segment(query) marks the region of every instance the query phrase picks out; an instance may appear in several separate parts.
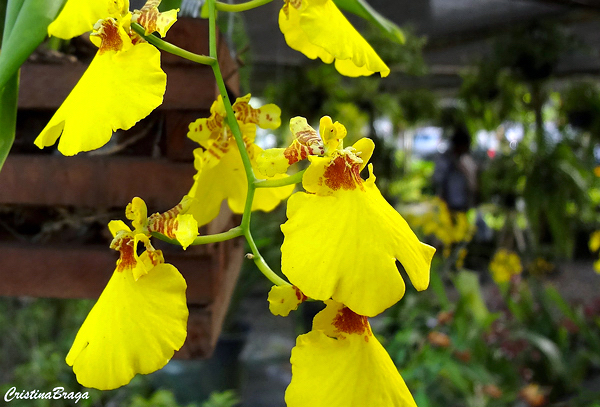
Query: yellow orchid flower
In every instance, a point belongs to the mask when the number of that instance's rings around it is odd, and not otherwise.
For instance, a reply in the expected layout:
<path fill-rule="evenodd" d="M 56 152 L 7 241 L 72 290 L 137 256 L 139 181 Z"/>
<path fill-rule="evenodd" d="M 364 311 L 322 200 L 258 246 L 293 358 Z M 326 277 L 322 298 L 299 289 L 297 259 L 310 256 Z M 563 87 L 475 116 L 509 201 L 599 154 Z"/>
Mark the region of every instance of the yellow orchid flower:
<path fill-rule="evenodd" d="M 370 177 L 364 181 L 360 176 L 360 171 L 365 167 L 374 147 L 372 140 L 364 138 L 355 143 L 353 147 L 343 148 L 343 139 L 347 133 L 345 127 L 327 117 L 321 118 L 320 129 L 324 156 L 307 155 L 311 163 L 303 176 L 303 187 L 308 192 L 297 192 L 289 198 L 287 212 L 288 221 L 280 227 L 285 236 L 282 248 L 282 271 L 294 285 L 310 298 L 321 300 L 332 299 L 344 304 L 353 311 L 362 315 L 375 316 L 401 299 L 405 290 L 405 284 L 396 267 L 396 258 L 400 261 L 416 289 L 425 290 L 429 283 L 429 268 L 435 249 L 420 242 L 401 215 L 387 203 L 376 186 L 371 164 L 369 168 Z M 315 137 L 316 133 L 306 122 L 305 118 L 293 118 L 290 125 L 294 134 Z M 315 228 L 319 228 L 321 232 L 315 233 Z"/>
<path fill-rule="evenodd" d="M 103 390 L 113 389 L 125 385 L 137 374 L 147 374 L 162 368 L 185 342 L 188 313 L 186 298 L 186 282 L 174 266 L 165 263 L 161 251 L 154 249 L 150 243 L 146 205 L 140 198 L 134 198 L 126 210 L 126 216 L 132 221 L 133 231 L 122 221 L 110 221 L 109 228 L 114 237 L 110 247 L 121 252 L 116 269 L 106 287 L 81 327 L 66 358 L 67 365 L 72 366 L 78 380 L 82 385 Z M 145 245 L 145 250 L 139 257 L 136 249 L 139 241 Z"/>
<path fill-rule="evenodd" d="M 144 26 L 148 32 L 156 30 L 163 35 L 175 20 L 175 11 L 157 13 L 158 0 L 151 0 L 142 9 L 131 14 L 128 10 L 129 4 L 127 0 L 94 1 L 68 0 L 58 17 L 49 27 L 49 34 L 67 39 L 93 29 L 90 39 L 100 49 L 77 84 L 36 139 L 35 144 L 40 148 L 52 145 L 60 138 L 58 150 L 65 155 L 71 155 L 100 148 L 109 141 L 114 131 L 118 129 L 129 129 L 161 104 L 166 87 L 166 75 L 160 67 L 160 52 L 132 31 L 130 26 L 132 18 Z"/>
<path fill-rule="evenodd" d="M 292 372 L 292 380 L 285 394 L 285 400 L 288 407 L 361 407 L 365 406 L 416 407 L 416 403 L 392 360 L 372 332 L 367 318 L 357 314 L 341 304 L 328 300 L 327 307 L 314 317 L 313 328 L 309 333 L 299 336 L 291 354 Z"/>
<path fill-rule="evenodd" d="M 513 275 L 517 275 L 524 271 L 518 254 L 510 250 L 504 249 L 499 249 L 495 254 L 489 265 L 489 269 L 495 282 L 498 283 L 505 283 L 509 281 Z"/>
<path fill-rule="evenodd" d="M 222 201 L 226 199 L 231 210 L 235 213 L 243 213 L 247 191 L 247 182 L 242 159 L 233 135 L 226 122 L 226 114 L 221 95 L 211 106 L 211 117 L 199 119 L 189 125 L 188 137 L 203 146 L 194 151 L 194 165 L 198 171 L 194 178 L 194 183 L 188 195 L 194 199 L 188 212 L 194 216 L 200 226 L 208 223 L 218 215 Z M 252 166 L 256 168 L 256 159 L 263 151 L 254 142 L 257 124 L 260 128 L 273 129 L 280 126 L 280 110 L 275 104 L 268 104 L 258 109 L 253 108 L 248 104 L 251 94 L 237 99 L 232 106 L 241 131 Z M 253 203 L 252 210 L 271 211 L 294 190 L 294 185 L 275 188 L 261 188 L 256 191 Z M 271 178 L 255 174 L 260 179 Z M 283 178 L 282 174 L 272 178 Z"/>
<path fill-rule="evenodd" d="M 378 71 L 383 78 L 389 74 L 390 70 L 364 38 L 358 33 L 337 7 L 332 0 L 284 0 L 284 5 L 279 14 L 279 25 L 287 43 L 291 48 L 303 53 L 309 58 L 314 59 L 319 58 L 325 63 L 331 63 L 335 60 L 335 68 L 343 75 L 353 77 L 370 75 Z"/>

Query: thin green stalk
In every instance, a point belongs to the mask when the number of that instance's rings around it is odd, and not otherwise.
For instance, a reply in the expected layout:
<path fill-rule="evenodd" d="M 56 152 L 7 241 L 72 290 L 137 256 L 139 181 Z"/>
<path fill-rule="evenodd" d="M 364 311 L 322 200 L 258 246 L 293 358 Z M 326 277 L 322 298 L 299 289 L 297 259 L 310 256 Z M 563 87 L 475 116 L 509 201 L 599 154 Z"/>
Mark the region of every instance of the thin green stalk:
<path fill-rule="evenodd" d="M 250 10 L 261 6 L 269 3 L 273 0 L 252 0 L 247 2 L 238 4 L 231 4 L 219 2 L 218 1 L 215 3 L 216 9 L 220 11 L 231 12 L 241 12 Z"/>
<path fill-rule="evenodd" d="M 210 235 L 198 236 L 190 245 L 200 245 L 220 242 L 232 239 L 239 236 L 243 236 L 243 231 L 241 227 L 237 226 L 225 232 Z M 170 238 L 160 233 L 152 232 L 151 234 L 158 239 L 169 243 L 175 245 L 182 245 L 176 240 Z"/>
<path fill-rule="evenodd" d="M 252 253 L 252 258 L 254 262 L 260 271 L 274 284 L 278 286 L 285 286 L 291 284 L 280 277 L 271 269 L 262 256 L 259 251 L 254 241 L 249 229 L 244 231 L 244 235 L 247 241 Z"/>
<path fill-rule="evenodd" d="M 240 153 L 247 177 L 248 185 L 253 185 L 256 180 L 241 132 L 233 111 L 232 105 L 218 63 L 210 66 L 212 66 L 217 86 L 222 97 L 223 104 L 226 111 L 227 123 L 232 132 Z M 208 0 L 209 18 L 209 44 L 210 56 L 218 62 L 217 53 L 216 22 L 216 15 L 215 0 Z"/>
<path fill-rule="evenodd" d="M 145 35 L 145 29 L 140 25 L 136 23 L 132 23 L 131 26 L 133 30 L 151 44 L 164 51 L 181 57 L 200 64 L 213 66 L 217 63 L 216 59 L 209 56 L 202 55 L 193 53 L 167 42 L 153 35 Z"/>
<path fill-rule="evenodd" d="M 257 188 L 267 188 L 278 187 L 295 184 L 302 182 L 303 175 L 306 170 L 301 171 L 288 177 L 276 179 L 264 180 L 260 179 L 255 181 L 254 186 Z"/>
<path fill-rule="evenodd" d="M 244 167 L 246 175 L 248 188 L 244 210 L 240 226 L 252 252 L 252 257 L 259 270 L 273 283 L 277 285 L 287 285 L 289 284 L 275 273 L 268 265 L 260 253 L 253 239 L 250 229 L 250 224 L 252 205 L 256 188 L 255 184 L 257 180 L 254 174 L 249 156 L 227 92 L 226 86 L 222 76 L 218 62 L 211 65 L 213 70 L 217 86 L 221 95 L 225 110 L 226 110 L 227 122 L 236 142 Z M 216 11 L 215 0 L 208 0 L 209 22 L 209 44 L 210 56 L 217 62 Z"/>
<path fill-rule="evenodd" d="M 244 212 L 242 218 L 241 227 L 245 230 L 249 230 L 252 203 L 254 196 L 254 185 L 257 180 L 254 173 L 239 126 L 236 119 L 218 63 L 212 65 L 217 86 L 221 95 L 226 113 L 227 123 L 233 135 L 240 154 L 247 178 L 248 190 Z M 216 21 L 216 15 L 215 0 L 208 0 L 209 18 L 209 44 L 210 56 L 218 61 L 217 54 Z"/>

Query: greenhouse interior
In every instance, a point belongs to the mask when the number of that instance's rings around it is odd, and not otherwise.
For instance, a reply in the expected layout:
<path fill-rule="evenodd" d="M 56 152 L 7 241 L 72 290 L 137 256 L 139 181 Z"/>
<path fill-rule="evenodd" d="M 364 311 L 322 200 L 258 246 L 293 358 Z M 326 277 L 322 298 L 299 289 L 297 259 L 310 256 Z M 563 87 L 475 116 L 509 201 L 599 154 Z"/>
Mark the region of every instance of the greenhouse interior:
<path fill-rule="evenodd" d="M 186 407 L 600 407 L 600 0 L 3 0 L 0 7 L 0 393 L 9 407 Z"/>

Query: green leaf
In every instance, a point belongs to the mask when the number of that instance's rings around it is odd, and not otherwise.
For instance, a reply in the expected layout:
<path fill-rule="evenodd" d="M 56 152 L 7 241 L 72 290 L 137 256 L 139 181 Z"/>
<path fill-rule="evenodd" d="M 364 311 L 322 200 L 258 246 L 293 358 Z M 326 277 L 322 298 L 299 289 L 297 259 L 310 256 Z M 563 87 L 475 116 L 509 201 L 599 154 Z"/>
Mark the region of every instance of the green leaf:
<path fill-rule="evenodd" d="M 403 32 L 396 24 L 384 17 L 375 10 L 364 0 L 334 0 L 334 2 L 339 8 L 352 13 L 370 22 L 375 25 L 386 34 L 392 40 L 400 44 L 405 44 L 405 36 Z"/>
<path fill-rule="evenodd" d="M 516 334 L 516 337 L 520 337 L 526 339 L 534 346 L 548 359 L 553 370 L 553 372 L 548 372 L 552 375 L 553 374 L 559 377 L 565 373 L 565 364 L 561 353 L 556 343 L 545 337 L 529 331 L 523 331 Z"/>
<path fill-rule="evenodd" d="M 461 296 L 461 300 L 479 323 L 483 323 L 488 320 L 490 313 L 483 299 L 480 285 L 478 275 L 473 272 L 463 270 L 458 273 L 454 280 L 454 284 Z"/>
<path fill-rule="evenodd" d="M 14 25 L 7 37 L 5 26 L 5 37 L 3 40 L 2 52 L 0 54 L 0 90 L 8 81 L 17 71 L 22 64 L 47 35 L 47 27 L 53 21 L 63 5 L 64 0 L 25 0 L 14 21 Z M 8 3 L 11 7 L 12 0 Z M 7 22 L 9 16 L 7 11 Z"/>
<path fill-rule="evenodd" d="M 0 170 L 1 170 L 11 148 L 15 138 L 17 108 L 18 90 L 18 73 L 15 73 L 8 81 L 3 89 L 0 90 Z"/>

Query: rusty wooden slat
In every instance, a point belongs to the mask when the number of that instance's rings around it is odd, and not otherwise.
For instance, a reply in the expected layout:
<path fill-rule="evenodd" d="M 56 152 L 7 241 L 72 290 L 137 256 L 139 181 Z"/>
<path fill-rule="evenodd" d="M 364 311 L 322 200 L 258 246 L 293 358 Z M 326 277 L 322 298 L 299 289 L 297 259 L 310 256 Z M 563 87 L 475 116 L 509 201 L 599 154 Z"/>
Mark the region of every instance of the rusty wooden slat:
<path fill-rule="evenodd" d="M 66 98 L 88 66 L 79 62 L 67 62 L 58 64 L 25 63 L 21 69 L 21 80 L 18 107 L 22 109 L 42 109 L 53 110 L 58 108 Z M 203 65 L 184 66 L 163 64 L 163 69 L 167 75 L 167 86 L 163 103 L 158 109 L 209 109 L 216 96 L 216 87 L 211 68 Z"/>
<path fill-rule="evenodd" d="M 87 64 L 65 60 L 57 63 L 26 63 L 22 66 L 18 105 L 20 109 L 55 109 L 59 107 L 87 68 Z M 197 64 L 174 55 L 163 52 L 161 57 L 163 69 L 167 75 L 167 87 L 163 103 L 158 109 L 208 110 L 218 94 L 213 72 L 209 66 Z M 183 17 L 169 31 L 168 40 L 174 44 L 196 53 L 208 55 L 208 21 Z M 239 77 L 236 63 L 231 57 L 225 42 L 219 36 L 218 53 L 219 63 L 228 88 L 235 94 L 239 94 Z"/>
<path fill-rule="evenodd" d="M 40 155 L 9 155 L 0 174 L 0 203 L 10 204 L 57 205 L 71 205 L 95 208 L 125 207 L 135 195 L 141 197 L 146 201 L 147 205 L 155 210 L 167 210 L 179 202 L 193 184 L 193 175 L 195 171 L 191 163 L 175 163 L 164 160 L 139 157 L 119 157 L 79 156 L 71 157 Z"/>
<path fill-rule="evenodd" d="M 244 259 L 243 254 L 244 245 L 242 239 L 234 239 L 219 248 L 226 254 L 224 266 L 219 273 L 215 275 L 215 295 L 212 302 L 206 306 L 189 305 L 188 336 L 184 345 L 180 351 L 175 353 L 175 357 L 181 359 L 190 359 L 210 357 L 216 345 L 222 329 L 224 319 L 227 313 L 229 303 L 241 269 L 241 265 Z"/>
<path fill-rule="evenodd" d="M 47 298 L 98 298 L 114 271 L 118 253 L 104 246 L 75 246 L 57 245 L 49 246 L 0 243 L 0 296 L 27 296 Z M 192 304 L 206 305 L 212 303 L 216 292 L 221 289 L 216 283 L 222 280 L 216 276 L 224 271 L 214 258 L 207 255 L 191 256 L 186 253 L 170 253 L 164 257 L 166 261 L 176 266 L 188 283 L 187 296 L 188 302 Z"/>

